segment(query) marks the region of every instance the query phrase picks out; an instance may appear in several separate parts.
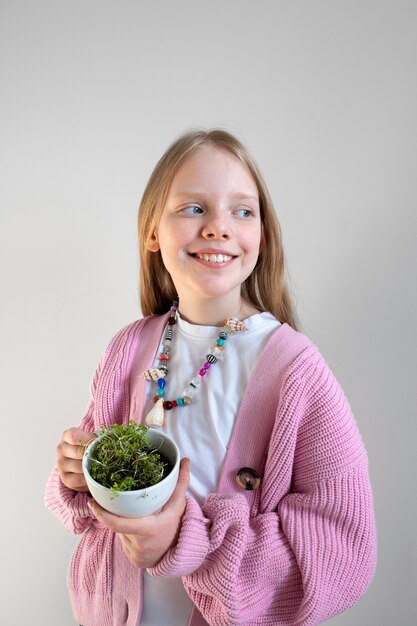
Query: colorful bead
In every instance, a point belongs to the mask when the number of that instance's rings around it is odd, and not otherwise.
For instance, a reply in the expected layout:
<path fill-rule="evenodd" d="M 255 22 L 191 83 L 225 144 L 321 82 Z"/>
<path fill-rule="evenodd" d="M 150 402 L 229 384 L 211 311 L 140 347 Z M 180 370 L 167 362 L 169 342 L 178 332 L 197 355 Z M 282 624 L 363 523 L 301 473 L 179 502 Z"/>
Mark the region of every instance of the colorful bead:
<path fill-rule="evenodd" d="M 206 355 L 207 361 L 208 361 L 213 364 L 215 364 L 217 362 L 217 358 L 212 354 L 208 354 Z"/>
<path fill-rule="evenodd" d="M 192 403 L 192 399 L 190 397 L 186 396 L 184 396 L 183 399 L 185 405 L 190 405 Z"/>
<path fill-rule="evenodd" d="M 219 337 L 219 338 L 216 343 L 217 346 L 221 347 L 225 344 L 224 343 L 225 340 Z"/>
<path fill-rule="evenodd" d="M 215 356 L 218 360 L 224 360 L 224 355 L 222 351 L 224 349 L 218 346 L 215 346 L 212 351 Z"/>
<path fill-rule="evenodd" d="M 156 393 L 159 397 L 163 397 L 165 394 L 165 390 L 161 388 L 159 389 L 158 389 Z"/>
<path fill-rule="evenodd" d="M 159 388 L 162 389 L 165 387 L 166 383 L 165 379 L 162 378 L 157 381 L 158 383 Z"/>
<path fill-rule="evenodd" d="M 169 325 L 171 326 L 175 325 L 176 321 L 174 317 L 169 317 L 168 322 Z"/>
<path fill-rule="evenodd" d="M 173 406 L 172 402 L 170 401 L 164 401 L 163 406 L 164 409 L 167 410 L 171 410 Z"/>
<path fill-rule="evenodd" d="M 219 335 L 219 338 L 226 340 L 228 337 L 228 333 L 225 331 L 220 331 L 218 337 Z"/>
<path fill-rule="evenodd" d="M 183 406 L 184 404 L 184 399 L 182 397 L 178 397 L 180 398 L 177 398 L 177 402 L 178 406 Z"/>
<path fill-rule="evenodd" d="M 169 360 L 170 358 L 171 357 L 167 354 L 161 354 L 159 357 L 159 359 L 163 361 L 165 360 Z"/>

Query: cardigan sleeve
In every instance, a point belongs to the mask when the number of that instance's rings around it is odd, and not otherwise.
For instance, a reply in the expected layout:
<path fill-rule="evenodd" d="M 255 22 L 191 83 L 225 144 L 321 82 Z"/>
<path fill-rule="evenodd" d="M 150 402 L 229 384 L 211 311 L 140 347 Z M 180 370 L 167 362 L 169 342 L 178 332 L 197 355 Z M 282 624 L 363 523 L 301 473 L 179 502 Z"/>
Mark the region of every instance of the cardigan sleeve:
<path fill-rule="evenodd" d="M 91 497 L 88 492 L 81 492 L 68 488 L 61 480 L 58 468 L 54 467 L 47 482 L 45 493 L 45 504 L 50 511 L 55 514 L 69 531 L 77 534 L 81 534 L 92 525 L 97 523 L 90 510 L 87 504 Z M 100 371 L 100 365 L 96 371 L 91 388 L 91 399 L 86 413 L 80 424 L 80 429 L 93 433 L 95 429 L 94 424 L 95 398 L 96 386 Z"/>
<path fill-rule="evenodd" d="M 243 493 L 210 495 L 201 509 L 195 501 L 188 498 L 178 543 L 150 573 L 157 576 L 183 576 L 184 587 L 208 624 L 219 626 L 257 623 L 264 616 L 281 626 L 309 626 L 319 624 L 353 604 L 365 591 L 373 577 L 376 561 L 376 534 L 366 452 L 348 404 L 337 382 L 320 355 L 310 350 L 293 364 L 286 379 L 270 443 L 263 484 L 263 497 L 270 504 L 253 517 Z M 284 464 L 290 463 L 291 485 L 288 491 L 274 500 L 274 488 L 278 494 Z"/>

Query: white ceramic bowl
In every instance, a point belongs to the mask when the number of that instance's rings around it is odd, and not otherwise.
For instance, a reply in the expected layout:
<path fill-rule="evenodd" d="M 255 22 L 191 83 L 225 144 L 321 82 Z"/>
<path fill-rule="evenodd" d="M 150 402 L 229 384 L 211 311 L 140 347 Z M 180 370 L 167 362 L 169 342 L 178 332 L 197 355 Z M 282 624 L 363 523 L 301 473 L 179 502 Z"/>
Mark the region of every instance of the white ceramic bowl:
<path fill-rule="evenodd" d="M 96 482 L 90 475 L 91 461 L 91 456 L 101 437 L 94 439 L 87 448 L 82 461 L 82 467 L 91 495 L 104 509 L 123 517 L 142 517 L 156 512 L 168 501 L 174 490 L 178 479 L 180 460 L 180 453 L 177 445 L 170 437 L 157 429 L 149 428 L 146 436 L 153 447 L 159 450 L 172 467 L 172 472 L 158 483 L 149 487 L 140 490 L 120 492 L 116 495 L 112 490 Z"/>

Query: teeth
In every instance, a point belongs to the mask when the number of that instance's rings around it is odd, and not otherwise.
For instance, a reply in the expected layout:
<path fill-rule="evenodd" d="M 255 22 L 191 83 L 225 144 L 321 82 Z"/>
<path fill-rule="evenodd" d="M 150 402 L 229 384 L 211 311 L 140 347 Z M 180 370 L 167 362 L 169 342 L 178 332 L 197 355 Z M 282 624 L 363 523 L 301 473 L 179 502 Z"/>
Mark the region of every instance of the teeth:
<path fill-rule="evenodd" d="M 218 263 L 220 263 L 228 261 L 232 259 L 232 257 L 228 255 L 218 254 L 197 254 L 197 257 L 203 260 Z"/>

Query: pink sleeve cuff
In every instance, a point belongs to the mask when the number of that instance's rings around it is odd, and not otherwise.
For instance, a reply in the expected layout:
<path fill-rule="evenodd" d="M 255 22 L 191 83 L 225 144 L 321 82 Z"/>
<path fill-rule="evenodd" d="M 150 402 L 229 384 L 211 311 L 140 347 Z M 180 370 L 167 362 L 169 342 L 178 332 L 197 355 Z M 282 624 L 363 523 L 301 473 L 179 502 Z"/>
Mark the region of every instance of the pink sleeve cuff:
<path fill-rule="evenodd" d="M 173 576 L 182 576 L 189 575 L 199 568 L 204 561 L 209 551 L 209 527 L 210 521 L 204 517 L 202 510 L 195 500 L 190 497 L 186 497 L 186 508 L 183 516 L 181 530 L 177 544 L 167 552 L 157 566 L 147 570 L 150 575 L 158 577 Z"/>
<path fill-rule="evenodd" d="M 59 475 L 59 471 L 55 467 L 50 476 L 46 487 L 45 498 L 45 505 L 60 519 L 67 529 L 76 534 L 81 534 L 95 521 L 87 504 L 91 496 L 85 492 L 78 492 L 68 488 L 63 484 Z"/>

